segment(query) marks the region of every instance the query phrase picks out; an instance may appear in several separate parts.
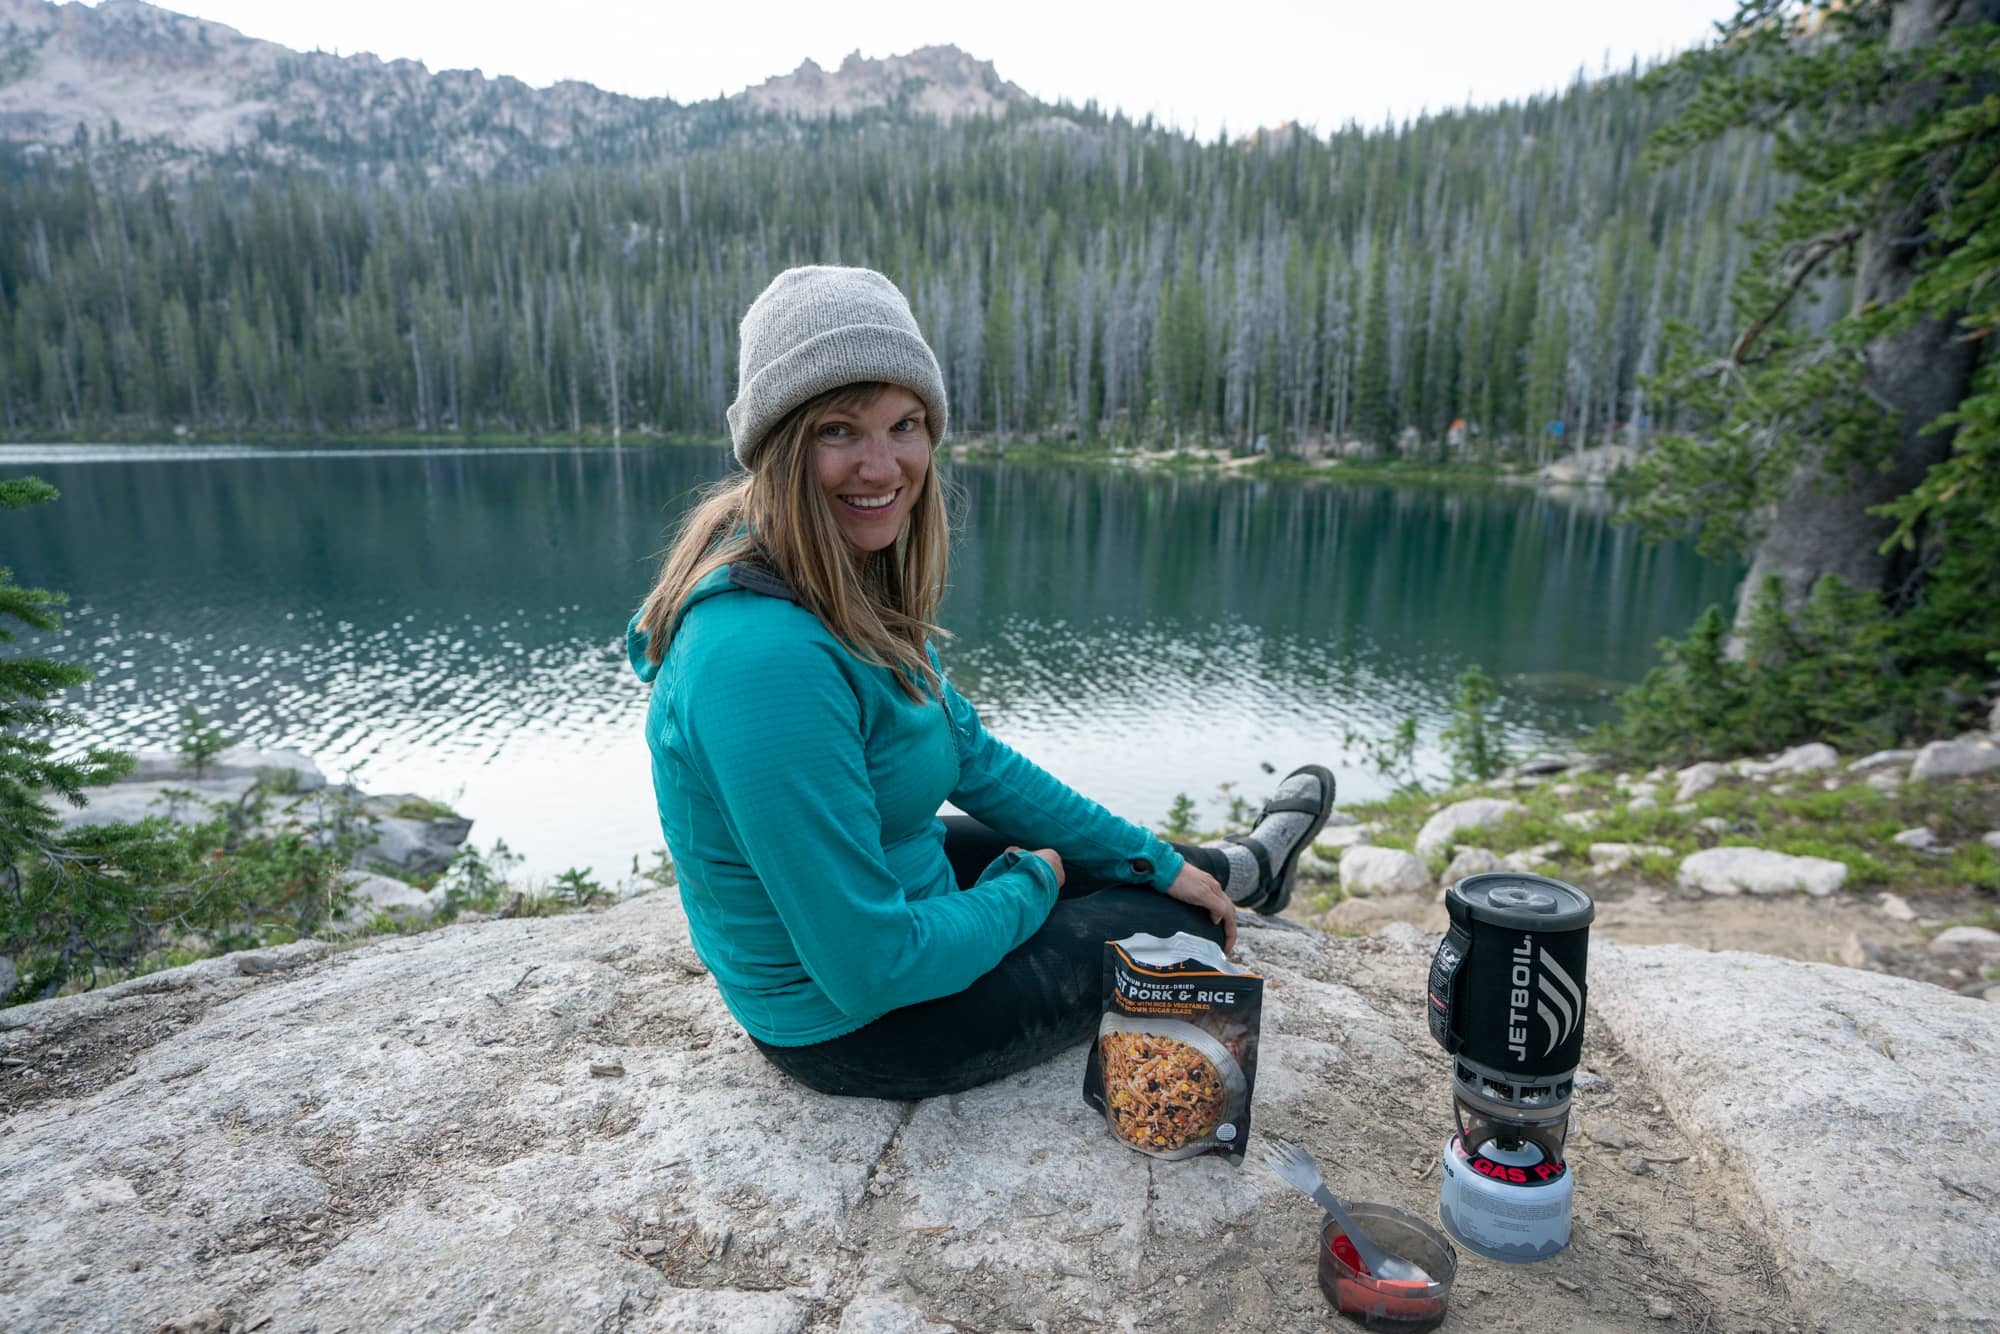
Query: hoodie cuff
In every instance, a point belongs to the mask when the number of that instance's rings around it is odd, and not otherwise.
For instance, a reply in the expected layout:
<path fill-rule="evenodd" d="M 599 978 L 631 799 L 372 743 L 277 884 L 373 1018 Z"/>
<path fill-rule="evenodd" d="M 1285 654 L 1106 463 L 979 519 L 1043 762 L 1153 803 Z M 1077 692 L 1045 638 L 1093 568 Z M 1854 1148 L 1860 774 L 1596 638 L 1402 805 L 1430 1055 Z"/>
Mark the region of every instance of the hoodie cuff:
<path fill-rule="evenodd" d="M 1136 880 L 1150 884 L 1157 890 L 1164 892 L 1174 883 L 1185 863 L 1185 858 L 1167 842 L 1148 832 L 1147 846 L 1128 863 Z"/>

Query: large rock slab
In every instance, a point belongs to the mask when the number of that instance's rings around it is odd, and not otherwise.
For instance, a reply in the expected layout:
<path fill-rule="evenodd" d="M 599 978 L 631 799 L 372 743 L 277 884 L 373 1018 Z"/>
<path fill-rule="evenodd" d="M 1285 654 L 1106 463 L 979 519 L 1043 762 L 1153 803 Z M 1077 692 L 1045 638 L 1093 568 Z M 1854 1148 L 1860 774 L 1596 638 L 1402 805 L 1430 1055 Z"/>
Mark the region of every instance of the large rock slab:
<path fill-rule="evenodd" d="M 1463 831 L 1487 827 L 1527 811 L 1519 802 L 1496 798 L 1473 798 L 1450 804 L 1431 815 L 1417 835 L 1415 846 L 1417 856 L 1427 862 L 1434 862 L 1447 856 L 1457 834 Z"/>
<path fill-rule="evenodd" d="M 1810 1326 L 1836 1331 L 1990 1328 L 2000 1321 L 2000 1164 L 1993 1151 L 2000 1110 L 2000 1015 L 1994 1006 L 1916 981 L 1744 953 L 1713 954 L 1677 947 L 1592 950 L 1590 988 L 1593 1013 L 1656 1079 L 1659 1095 L 1705 1156 L 1739 1174 L 1745 1189 L 1739 1204 L 1765 1234 Z"/>
<path fill-rule="evenodd" d="M 146 750 L 135 753 L 130 781 L 158 781 L 196 779 L 260 778 L 299 793 L 316 790 L 326 785 L 325 777 L 314 761 L 305 753 L 290 749 L 262 749 L 234 745 L 220 752 L 197 774 L 176 751 Z"/>
<path fill-rule="evenodd" d="M 1701 850 L 1683 859 L 1676 876 L 1680 885 L 1714 895 L 1731 896 L 1743 893 L 1756 895 L 1787 894 L 1803 891 L 1815 897 L 1825 897 L 1839 890 L 1850 870 L 1844 863 L 1828 859 L 1785 854 L 1763 849 L 1732 846 Z"/>
<path fill-rule="evenodd" d="M 1974 776 L 2000 769 L 2000 747 L 1956 741 L 1941 741 L 1927 744 L 1919 751 L 1910 771 L 1910 779 L 1939 781 Z"/>
<path fill-rule="evenodd" d="M 163 817 L 184 823 L 201 823 L 215 818 L 219 810 L 239 804 L 259 782 L 253 774 L 192 779 L 127 781 L 85 791 L 89 803 L 80 809 L 60 801 L 52 803 L 63 828 L 138 821 L 151 817 Z"/>
<path fill-rule="evenodd" d="M 338 953 L 308 944 L 214 960 L 93 993 L 0 1012 L 0 1329 L 85 1334 L 149 1329 L 205 1310 L 271 1334 L 320 1330 L 903 1330 L 1091 1327 L 1324 1331 L 1332 1320 L 1312 1280 L 1316 1207 L 1257 1165 L 1158 1162 L 1123 1149 L 1080 1102 L 1081 1048 L 986 1087 L 917 1104 L 823 1097 L 790 1083 L 737 1031 L 691 950 L 676 900 L 656 892 L 596 914 L 480 923 L 376 941 Z M 1284 1135 L 1315 1152 L 1338 1190 L 1436 1216 L 1434 1159 L 1450 1125 L 1447 1059 L 1428 1040 L 1421 1001 L 1430 939 L 1346 939 L 1246 916 L 1243 955 L 1268 980 L 1252 1136 Z M 1666 1275 L 1697 1275 L 1714 1307 L 1790 1324 L 1789 1304 L 1736 1274 L 1760 1243 L 1717 1202 L 1725 1186 L 1664 1126 L 1652 1151 L 1677 1164 L 1639 1182 L 1580 1143 L 1579 1246 L 1533 1271 L 1466 1262 L 1454 1316 L 1468 1330 L 1657 1329 L 1646 1308 Z M 1595 1025 L 1584 1056 L 1642 1110 L 1659 1097 Z M 1688 1198 L 1704 1200 L 1702 1229 L 1684 1226 Z"/>
<path fill-rule="evenodd" d="M 1340 882 L 1343 893 L 1352 896 L 1398 893 L 1418 893 L 1431 888 L 1430 880 L 1422 862 L 1413 854 L 1397 849 L 1369 846 L 1349 848 L 1342 856 L 1340 863 Z"/>

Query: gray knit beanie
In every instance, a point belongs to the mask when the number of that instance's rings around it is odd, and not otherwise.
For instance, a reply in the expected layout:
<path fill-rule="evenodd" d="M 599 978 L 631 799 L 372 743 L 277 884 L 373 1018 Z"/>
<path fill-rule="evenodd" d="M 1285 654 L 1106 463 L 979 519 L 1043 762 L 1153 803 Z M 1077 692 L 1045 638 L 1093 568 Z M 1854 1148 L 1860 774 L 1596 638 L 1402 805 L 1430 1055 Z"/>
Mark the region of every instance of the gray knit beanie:
<path fill-rule="evenodd" d="M 726 412 L 736 456 L 747 467 L 752 466 L 771 429 L 796 407 L 819 394 L 855 382 L 881 381 L 906 387 L 925 403 L 932 444 L 942 443 L 947 425 L 947 398 L 937 359 L 925 341 L 903 293 L 885 276 L 870 269 L 807 265 L 784 271 L 756 298 L 741 323 L 738 394 Z"/>

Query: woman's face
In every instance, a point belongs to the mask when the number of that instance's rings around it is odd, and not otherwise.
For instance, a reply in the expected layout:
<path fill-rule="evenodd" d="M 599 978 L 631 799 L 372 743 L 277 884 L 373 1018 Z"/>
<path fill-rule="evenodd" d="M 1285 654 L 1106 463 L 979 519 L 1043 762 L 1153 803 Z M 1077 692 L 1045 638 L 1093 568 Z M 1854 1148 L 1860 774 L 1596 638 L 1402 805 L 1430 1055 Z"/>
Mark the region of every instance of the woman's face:
<path fill-rule="evenodd" d="M 931 462 L 930 435 L 922 402 L 907 389 L 891 385 L 866 406 L 822 412 L 810 428 L 816 477 L 840 530 L 850 546 L 862 553 L 879 551 L 895 543 L 912 508 Z"/>

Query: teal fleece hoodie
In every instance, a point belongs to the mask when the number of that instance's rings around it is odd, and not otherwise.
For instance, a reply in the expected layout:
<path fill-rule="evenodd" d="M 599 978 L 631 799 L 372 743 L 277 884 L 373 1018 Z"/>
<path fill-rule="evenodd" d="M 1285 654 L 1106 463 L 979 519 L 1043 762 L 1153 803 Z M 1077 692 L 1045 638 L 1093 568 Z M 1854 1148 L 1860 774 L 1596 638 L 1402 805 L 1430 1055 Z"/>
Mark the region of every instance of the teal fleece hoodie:
<path fill-rule="evenodd" d="M 1052 847 L 1077 871 L 1166 888 L 1183 862 L 1168 844 L 1083 797 L 985 732 L 973 707 L 946 682 L 940 700 L 910 701 L 888 669 L 859 660 L 769 574 L 740 564 L 716 571 L 697 585 L 674 630 L 662 665 L 654 667 L 636 617 L 627 632 L 628 655 L 639 678 L 654 686 L 645 726 L 662 829 L 676 868 L 694 946 L 745 1031 L 771 1045 L 803 1045 L 837 1038 L 891 1010 L 963 990 L 1041 927 L 1058 895 L 1053 871 L 1042 859 L 1013 853 L 991 864 L 974 887 L 958 889 L 944 852 L 939 807 L 947 800 L 1027 847 Z"/>

